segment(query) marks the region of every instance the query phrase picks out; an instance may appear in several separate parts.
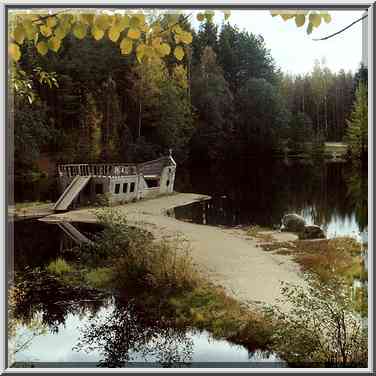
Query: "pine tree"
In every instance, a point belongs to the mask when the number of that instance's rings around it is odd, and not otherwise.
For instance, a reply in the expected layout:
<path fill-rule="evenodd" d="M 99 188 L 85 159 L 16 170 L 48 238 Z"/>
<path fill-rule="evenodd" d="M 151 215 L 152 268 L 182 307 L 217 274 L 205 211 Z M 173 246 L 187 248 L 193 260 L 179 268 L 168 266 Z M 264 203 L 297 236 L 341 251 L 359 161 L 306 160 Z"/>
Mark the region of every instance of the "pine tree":
<path fill-rule="evenodd" d="M 365 83 L 361 81 L 356 91 L 355 96 L 355 102 L 354 107 L 349 119 L 347 120 L 346 141 L 349 145 L 349 148 L 352 158 L 361 158 L 365 156 L 367 152 L 368 148 L 368 107 L 367 100 L 368 96 L 367 89 Z"/>

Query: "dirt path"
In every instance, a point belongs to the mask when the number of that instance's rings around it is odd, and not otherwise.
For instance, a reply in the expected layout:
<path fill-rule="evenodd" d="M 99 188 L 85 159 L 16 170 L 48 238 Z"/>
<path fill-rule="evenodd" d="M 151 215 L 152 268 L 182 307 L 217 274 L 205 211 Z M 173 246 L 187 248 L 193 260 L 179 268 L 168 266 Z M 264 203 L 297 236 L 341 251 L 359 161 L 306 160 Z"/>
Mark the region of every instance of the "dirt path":
<path fill-rule="evenodd" d="M 280 281 L 286 281 L 299 284 L 303 283 L 299 273 L 298 266 L 286 256 L 280 256 L 264 251 L 258 247 L 258 241 L 253 238 L 246 237 L 242 231 L 222 228 L 179 221 L 165 214 L 166 210 L 174 207 L 191 203 L 208 197 L 203 195 L 178 193 L 173 195 L 117 206 L 116 209 L 127 216 L 128 222 L 149 229 L 155 236 L 173 236 L 177 234 L 181 235 L 190 242 L 192 250 L 192 258 L 201 271 L 205 271 L 213 282 L 224 287 L 229 294 L 244 302 L 253 303 L 261 302 L 274 304 L 280 295 Z M 95 209 L 81 209 L 61 214 L 55 214 L 46 217 L 42 220 L 58 220 L 88 222 L 96 222 Z M 285 241 L 288 234 L 283 234 Z"/>

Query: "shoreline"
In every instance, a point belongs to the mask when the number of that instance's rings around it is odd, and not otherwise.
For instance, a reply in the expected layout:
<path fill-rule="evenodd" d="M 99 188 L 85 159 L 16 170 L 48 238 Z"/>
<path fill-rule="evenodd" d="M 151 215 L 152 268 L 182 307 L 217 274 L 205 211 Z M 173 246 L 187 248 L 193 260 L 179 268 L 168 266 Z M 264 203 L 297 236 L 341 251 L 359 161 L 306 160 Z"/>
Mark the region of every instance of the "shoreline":
<path fill-rule="evenodd" d="M 191 255 L 195 267 L 216 285 L 222 287 L 230 296 L 247 305 L 256 307 L 260 304 L 276 304 L 281 295 L 280 289 L 282 281 L 297 284 L 304 284 L 298 264 L 288 257 L 266 252 L 260 247 L 260 240 L 247 236 L 244 230 L 224 228 L 181 221 L 165 213 L 177 206 L 187 205 L 199 201 L 210 199 L 210 197 L 205 195 L 184 193 L 176 193 L 171 195 L 110 207 L 127 217 L 127 221 L 130 225 L 140 227 L 151 232 L 155 238 L 164 238 L 169 239 L 176 237 L 182 238 L 190 243 Z M 38 219 L 47 222 L 63 221 L 72 222 L 97 223 L 95 212 L 106 207 L 97 208 L 82 208 L 63 213 L 51 214 Z M 296 239 L 295 235 L 288 233 L 280 233 L 276 231 L 269 231 L 268 235 L 276 241 L 292 241 Z"/>

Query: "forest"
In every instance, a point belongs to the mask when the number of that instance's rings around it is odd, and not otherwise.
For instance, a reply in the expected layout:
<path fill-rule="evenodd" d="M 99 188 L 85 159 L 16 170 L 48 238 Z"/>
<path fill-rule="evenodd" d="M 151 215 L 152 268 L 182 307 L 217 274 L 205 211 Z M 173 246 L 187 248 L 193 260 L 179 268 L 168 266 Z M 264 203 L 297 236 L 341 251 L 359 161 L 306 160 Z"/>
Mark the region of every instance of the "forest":
<path fill-rule="evenodd" d="M 27 85 L 32 88 L 33 99 L 19 87 L 14 96 L 14 128 L 15 170 L 17 175 L 36 169 L 36 162 L 42 152 L 56 163 L 113 162 L 118 161 L 137 162 L 155 158 L 171 150 L 178 163 L 241 159 L 256 156 L 273 156 L 298 155 L 307 158 L 321 156 L 325 141 L 348 142 L 351 158 L 363 158 L 367 152 L 367 69 L 361 65 L 356 73 L 342 71 L 334 72 L 326 67 L 324 59 L 313 64 L 312 71 L 304 75 L 289 75 L 281 71 L 261 35 L 255 35 L 224 22 L 220 26 L 208 21 L 202 23 L 197 31 L 185 20 L 181 20 L 181 27 L 193 34 L 192 44 L 185 46 L 185 53 L 180 63 L 170 56 L 150 59 L 139 64 L 132 55 L 123 55 L 112 41 L 106 38 L 98 41 L 92 36 L 80 40 L 70 34 L 63 40 L 58 54 L 50 52 L 44 55 L 36 53 L 29 42 L 23 44 L 21 57 L 18 63 L 19 68 L 12 78 L 17 86 Z"/>

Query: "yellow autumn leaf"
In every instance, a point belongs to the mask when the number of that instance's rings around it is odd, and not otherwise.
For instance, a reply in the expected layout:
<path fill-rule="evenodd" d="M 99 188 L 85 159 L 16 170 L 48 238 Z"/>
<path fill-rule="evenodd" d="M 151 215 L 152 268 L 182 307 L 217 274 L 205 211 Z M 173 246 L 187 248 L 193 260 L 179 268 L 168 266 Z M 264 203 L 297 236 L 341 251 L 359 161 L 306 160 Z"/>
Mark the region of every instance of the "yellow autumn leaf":
<path fill-rule="evenodd" d="M 141 24 L 140 19 L 135 15 L 133 15 L 130 19 L 130 27 L 133 28 L 138 28 Z"/>
<path fill-rule="evenodd" d="M 177 60 L 181 61 L 184 57 L 184 51 L 182 47 L 181 46 L 177 46 L 174 51 L 174 56 L 175 56 Z"/>
<path fill-rule="evenodd" d="M 47 54 L 48 50 L 48 45 L 43 41 L 39 42 L 38 42 L 36 46 L 38 53 L 44 56 L 45 55 Z"/>
<path fill-rule="evenodd" d="M 48 18 L 46 23 L 49 28 L 52 28 L 56 26 L 57 22 L 56 18 L 54 17 L 50 17 Z"/>
<path fill-rule="evenodd" d="M 84 39 L 87 33 L 87 26 L 81 22 L 77 22 L 73 28 L 73 32 L 74 36 L 78 39 Z"/>
<path fill-rule="evenodd" d="M 15 43 L 10 43 L 8 47 L 8 53 L 12 60 L 17 61 L 21 58 L 21 54 L 20 47 Z"/>
<path fill-rule="evenodd" d="M 45 37 L 47 37 L 51 36 L 52 32 L 52 29 L 46 25 L 42 25 L 40 26 L 40 30 L 41 34 Z"/>
<path fill-rule="evenodd" d="M 139 30 L 135 28 L 131 28 L 128 30 L 128 34 L 127 34 L 130 39 L 139 39 L 141 34 Z"/>
<path fill-rule="evenodd" d="M 115 42 L 119 39 L 120 35 L 120 31 L 114 26 L 112 26 L 108 31 L 108 36 L 111 41 Z"/>
<path fill-rule="evenodd" d="M 309 20 L 310 22 L 313 26 L 314 27 L 318 27 L 321 23 L 321 16 L 319 14 L 315 13 L 311 13 L 309 16 Z"/>
<path fill-rule="evenodd" d="M 16 42 L 21 45 L 24 41 L 26 34 L 24 29 L 22 25 L 18 25 L 15 29 L 13 33 L 13 37 Z"/>
<path fill-rule="evenodd" d="M 60 39 L 56 37 L 53 37 L 48 40 L 48 48 L 53 51 L 56 52 L 60 49 L 61 44 L 61 40 Z"/>
<path fill-rule="evenodd" d="M 326 23 L 330 23 L 331 21 L 331 15 L 327 12 L 321 12 L 321 15 L 325 22 Z"/>
<path fill-rule="evenodd" d="M 166 56 L 170 54 L 171 50 L 170 45 L 166 43 L 162 43 L 158 49 L 158 53 L 162 55 L 162 56 Z"/>
<path fill-rule="evenodd" d="M 101 29 L 95 25 L 93 25 L 93 27 L 91 29 L 91 33 L 95 40 L 101 40 L 103 37 L 105 32 Z"/>
<path fill-rule="evenodd" d="M 188 44 L 192 43 L 193 38 L 191 33 L 189 32 L 185 32 L 180 35 L 180 39 L 184 44 Z"/>
<path fill-rule="evenodd" d="M 205 17 L 206 16 L 202 13 L 198 13 L 196 17 L 199 22 L 200 22 L 204 21 Z"/>
<path fill-rule="evenodd" d="M 133 42 L 131 39 L 127 38 L 123 38 L 120 44 L 121 53 L 125 55 L 130 54 L 132 51 L 133 46 Z"/>
<path fill-rule="evenodd" d="M 141 62 L 144 56 L 145 52 L 145 46 L 146 48 L 145 44 L 139 44 L 136 49 L 136 56 L 138 61 Z"/>
<path fill-rule="evenodd" d="M 64 39 L 67 33 L 65 29 L 59 26 L 54 30 L 54 33 L 55 37 L 61 40 Z"/>
<path fill-rule="evenodd" d="M 295 20 L 296 25 L 299 27 L 303 26 L 305 22 L 305 15 L 301 14 L 297 14 L 299 15 L 296 15 Z"/>
<path fill-rule="evenodd" d="M 95 19 L 94 22 L 97 27 L 105 31 L 106 30 L 110 27 L 110 20 L 109 16 L 105 14 L 100 14 L 102 15 L 98 15 Z"/>
<path fill-rule="evenodd" d="M 125 15 L 117 18 L 117 22 L 116 24 L 119 30 L 122 31 L 130 26 L 130 21 L 129 16 Z"/>
<path fill-rule="evenodd" d="M 88 13 L 83 13 L 79 15 L 79 20 L 83 23 L 87 25 L 92 25 L 94 21 L 94 14 Z"/>

